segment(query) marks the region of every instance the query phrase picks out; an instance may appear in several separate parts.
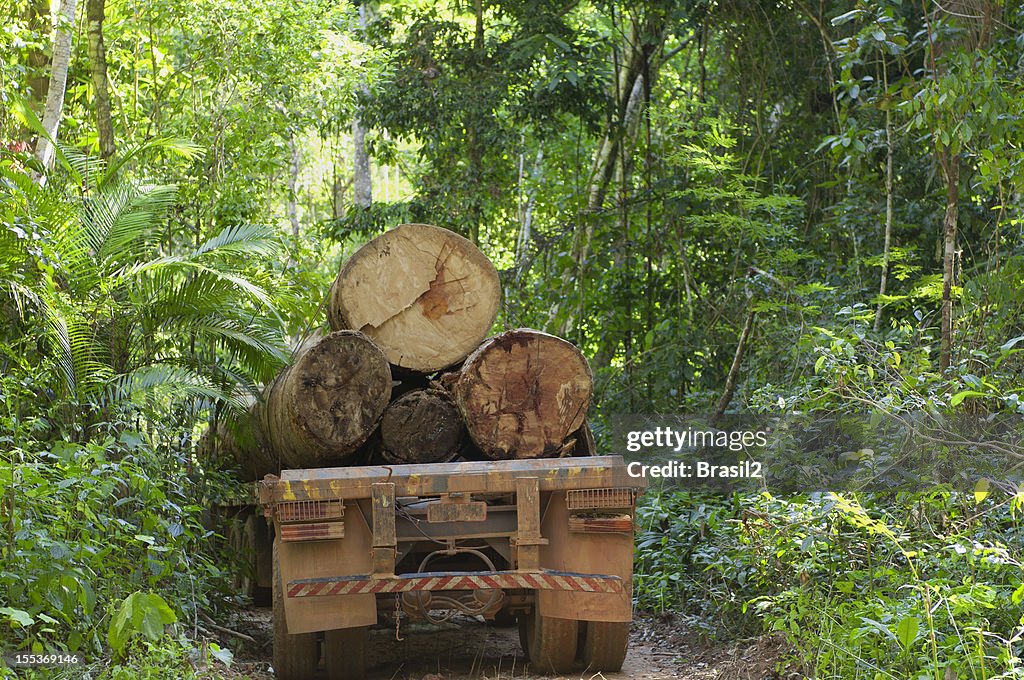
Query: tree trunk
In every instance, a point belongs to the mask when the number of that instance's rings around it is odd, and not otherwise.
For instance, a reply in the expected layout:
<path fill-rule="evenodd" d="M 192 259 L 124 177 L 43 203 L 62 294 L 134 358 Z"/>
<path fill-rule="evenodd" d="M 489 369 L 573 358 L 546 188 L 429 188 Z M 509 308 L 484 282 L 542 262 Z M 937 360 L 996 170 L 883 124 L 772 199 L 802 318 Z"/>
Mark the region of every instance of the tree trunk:
<path fill-rule="evenodd" d="M 106 54 L 103 35 L 103 24 L 105 17 L 105 0 L 87 0 L 86 9 L 88 25 L 88 48 L 96 112 L 98 137 L 101 156 L 105 159 L 112 157 L 116 151 L 109 93 Z"/>
<path fill-rule="evenodd" d="M 572 443 L 567 441 L 583 424 L 592 394 L 592 375 L 586 360 L 577 348 L 565 340 L 536 330 L 518 329 L 501 334 L 488 340 L 466 359 L 454 388 L 455 397 L 473 442 L 490 459 L 555 457 L 572 454 Z"/>
<path fill-rule="evenodd" d="M 264 391 L 262 400 L 254 409 L 259 428 L 268 447 L 285 467 L 320 467 L 346 464 L 374 430 L 389 401 L 391 393 L 391 372 L 384 354 L 362 333 L 337 330 L 299 354 L 291 365 L 282 370 Z"/>
<path fill-rule="evenodd" d="M 519 211 L 520 231 L 517 240 L 516 254 L 515 277 L 517 281 L 521 280 L 528 268 L 530 246 L 532 239 L 533 216 L 536 204 L 537 190 L 543 167 L 543 147 L 539 146 L 535 157 L 534 164 L 529 176 L 530 184 L 525 190 L 521 189 L 525 179 L 525 160 L 520 153 L 519 181 L 520 185 L 520 206 Z"/>
<path fill-rule="evenodd" d="M 297 183 L 301 165 L 301 153 L 299 147 L 295 141 L 294 134 L 290 134 L 288 140 L 290 152 L 290 162 L 288 179 L 287 184 L 288 193 L 287 204 L 287 211 L 294 238 L 298 241 L 300 234 L 300 225 L 298 217 L 297 198 Z"/>
<path fill-rule="evenodd" d="M 941 152 L 941 163 L 946 183 L 946 205 L 943 226 L 943 280 L 941 310 L 941 331 L 939 369 L 944 372 L 951 364 L 951 355 L 953 327 L 952 318 L 952 289 L 955 284 L 955 264 L 958 221 L 959 165 L 959 156 L 946 146 Z"/>
<path fill-rule="evenodd" d="M 51 140 L 56 141 L 63 112 L 68 72 L 71 57 L 72 37 L 78 0 L 63 0 L 59 11 L 61 23 L 55 32 L 51 73 L 42 122 L 46 135 L 39 137 L 34 155 L 47 172 L 54 166 L 55 150 Z M 39 178 L 40 183 L 45 182 L 45 174 Z"/>
<path fill-rule="evenodd" d="M 383 415 L 381 422 L 382 456 L 391 464 L 449 462 L 457 455 L 465 435 L 465 427 L 457 406 L 449 393 L 436 389 L 421 389 L 408 392 L 390 404 Z"/>
<path fill-rule="evenodd" d="M 367 334 L 383 350 L 391 364 L 417 372 L 430 373 L 457 363 L 478 346 L 487 335 L 497 315 L 501 293 L 498 275 L 492 263 L 468 240 L 451 231 L 430 225 L 408 224 L 394 228 L 363 246 L 344 264 L 332 286 L 328 306 L 328 318 L 333 329 L 355 329 Z"/>
<path fill-rule="evenodd" d="M 41 47 L 29 49 L 26 62 L 29 68 L 28 83 L 31 91 L 29 100 L 33 111 L 41 118 L 44 102 L 47 96 L 49 80 L 46 70 L 49 60 L 45 50 Z M 41 35 L 50 33 L 52 26 L 49 0 L 32 0 L 26 5 L 25 14 L 25 22 L 32 31 Z"/>
<path fill-rule="evenodd" d="M 731 366 L 727 376 L 723 391 L 715 411 L 710 420 L 710 424 L 713 428 L 720 421 L 733 397 L 739 374 L 740 368 L 753 327 L 755 312 L 754 301 L 752 297 L 748 301 L 748 310 L 743 328 L 741 332 Z"/>
<path fill-rule="evenodd" d="M 886 110 L 886 178 L 885 182 L 886 188 L 886 212 L 879 296 L 882 297 L 886 295 L 893 221 L 893 194 L 894 190 L 893 171 L 893 141 L 891 115 L 891 105 Z M 877 306 L 873 329 L 876 332 L 880 331 L 884 302 L 880 299 Z M 887 77 L 885 83 L 886 90 L 888 90 Z"/>
<path fill-rule="evenodd" d="M 354 150 L 354 182 L 354 204 L 359 207 L 366 208 L 372 204 L 372 190 L 371 167 L 365 141 L 366 130 L 363 125 L 360 108 L 358 106 L 352 122 L 352 131 Z M 365 4 L 360 4 L 359 11 L 359 28 L 365 31 L 367 24 L 367 9 Z M 368 87 L 364 82 L 360 87 L 361 92 L 364 96 L 368 95 Z"/>
<path fill-rule="evenodd" d="M 589 257 L 597 220 L 596 215 L 603 207 L 608 189 L 619 165 L 631 155 L 639 128 L 638 124 L 645 88 L 648 94 L 652 91 L 661 62 L 657 56 L 662 53 L 667 35 L 667 23 L 662 12 L 650 8 L 645 15 L 630 18 L 627 37 L 624 44 L 625 55 L 614 75 L 610 90 L 613 105 L 602 136 L 595 151 L 588 179 L 586 207 L 576 226 L 572 244 L 572 255 L 575 265 L 564 271 L 562 275 L 563 299 L 572 299 L 571 291 L 586 278 L 586 263 Z M 566 313 L 561 303 L 553 307 L 549 317 L 550 321 L 560 320 L 556 328 L 561 335 L 568 334 L 583 310 Z M 630 172 L 620 172 L 618 176 L 627 177 Z"/>

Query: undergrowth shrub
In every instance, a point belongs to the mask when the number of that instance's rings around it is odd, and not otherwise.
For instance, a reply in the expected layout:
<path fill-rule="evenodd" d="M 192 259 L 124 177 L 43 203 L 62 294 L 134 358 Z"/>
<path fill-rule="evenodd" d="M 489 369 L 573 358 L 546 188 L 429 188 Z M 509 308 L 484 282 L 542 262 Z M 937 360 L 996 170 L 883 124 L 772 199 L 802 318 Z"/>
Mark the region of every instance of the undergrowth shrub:
<path fill-rule="evenodd" d="M 926 494 L 849 496 L 827 493 L 781 499 L 769 495 L 721 497 L 669 490 L 650 492 L 639 509 L 636 593 L 640 607 L 676 611 L 711 635 L 735 635 L 760 629 L 784 633 L 794 650 L 794 663 L 818 678 L 1024 678 L 1024 565 L 1023 494 L 983 498 L 939 488 Z"/>
<path fill-rule="evenodd" d="M 193 481 L 185 474 L 189 467 L 181 452 L 155 449 L 146 435 L 125 429 L 118 437 L 82 444 L 64 441 L 40 443 L 24 427 L 7 435 L 0 469 L 5 537 L 0 549 L 0 650 L 80 652 L 93 659 L 105 654 L 108 626 L 117 606 L 133 591 L 159 592 L 175 608 L 178 620 L 193 621 L 197 610 L 210 607 L 211 594 L 222 590 L 224 574 L 215 564 L 209 548 L 210 533 L 203 524 L 204 511 Z"/>

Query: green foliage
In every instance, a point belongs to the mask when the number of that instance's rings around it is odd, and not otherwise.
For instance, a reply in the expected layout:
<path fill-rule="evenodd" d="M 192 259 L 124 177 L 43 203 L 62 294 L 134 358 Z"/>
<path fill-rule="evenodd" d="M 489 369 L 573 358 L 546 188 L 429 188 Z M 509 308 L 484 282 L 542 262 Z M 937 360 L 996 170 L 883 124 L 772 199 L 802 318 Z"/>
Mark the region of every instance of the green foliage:
<path fill-rule="evenodd" d="M 150 641 L 156 641 L 165 634 L 164 627 L 177 621 L 177 615 L 158 594 L 135 591 L 124 600 L 111 620 L 108 632 L 108 640 L 110 647 L 116 655 L 121 655 L 132 636 L 141 634 Z"/>
<path fill-rule="evenodd" d="M 1024 244 L 1021 213 L 1024 9 L 1008 2 L 978 3 L 981 20 L 946 3 L 840 0 L 823 3 L 631 2 L 337 3 L 301 0 L 109 3 L 104 26 L 118 155 L 98 161 L 89 58 L 77 33 L 54 171 L 39 185 L 30 151 L 49 71 L 50 22 L 45 1 L 8 0 L 0 40 L 0 452 L 0 648 L 75 649 L 99 656 L 121 650 L 117 662 L 89 670 L 95 678 L 204 677 L 217 655 L 174 625 L 156 640 L 169 610 L 185 621 L 217 605 L 224 571 L 203 515 L 226 496 L 225 475 L 192 458 L 191 445 L 208 421 L 245 403 L 285 360 L 289 343 L 323 324 L 322 303 L 341 257 L 377 233 L 406 220 L 438 223 L 475 238 L 499 268 L 506 295 L 498 325 L 543 327 L 574 340 L 592 360 L 597 388 L 591 421 L 599 437 L 611 413 L 705 411 L 720 400 L 748 313 L 754 317 L 729 410 L 862 416 L 860 427 L 877 427 L 883 417 L 923 414 L 935 419 L 1024 413 Z M 678 609 L 710 636 L 749 635 L 765 626 L 787 633 L 807 674 L 819 677 L 1020 677 L 1020 507 L 994 482 L 970 492 L 908 496 L 719 497 L 658 491 L 641 507 L 636 593 L 645 608 Z M 951 370 L 937 371 L 944 187 L 937 159 L 944 152 L 959 159 L 960 232 L 953 287 L 955 344 Z M 351 123 L 357 111 L 367 127 L 375 203 L 351 206 Z M 833 441 L 838 465 L 869 462 L 883 470 L 887 451 L 846 450 Z M 892 243 L 883 258 L 888 150 L 894 158 Z M 889 283 L 880 297 L 877 273 L 887 262 Z M 873 331 L 874 309 L 881 302 L 883 323 Z M 621 89 L 637 75 L 636 98 Z"/>
<path fill-rule="evenodd" d="M 1019 496 L 976 503 L 972 496 L 940 490 L 899 499 L 865 496 L 859 499 L 829 494 L 784 499 L 767 496 L 728 499 L 696 496 L 688 492 L 660 492 L 646 500 L 639 513 L 642 531 L 638 539 L 636 592 L 641 606 L 656 608 L 673 606 L 711 634 L 744 631 L 760 626 L 785 633 L 796 653 L 795 662 L 823 677 L 944 677 L 1024 677 L 1019 657 L 1019 630 L 1024 621 L 1021 592 L 1021 501 Z"/>
<path fill-rule="evenodd" d="M 32 439 L 38 424 L 30 421 L 12 425 L 9 411 L 1 420 L 8 435 L 0 472 L 6 541 L 0 548 L 0 601 L 7 616 L 19 625 L 5 627 L 0 639 L 3 649 L 56 650 L 102 654 L 107 624 L 121 601 L 133 590 L 158 589 L 185 611 L 208 606 L 223 574 L 204 548 L 211 534 L 200 522 L 205 508 L 196 502 L 198 490 L 186 474 L 186 452 L 169 448 L 163 441 L 158 449 L 147 435 L 124 429 L 119 437 L 85 444 L 56 441 L 45 445 Z M 137 622 L 131 609 L 116 639 L 123 640 Z M 5 377 L 2 392 L 7 397 L 19 396 L 19 384 Z M 134 612 L 143 612 L 156 600 L 140 600 L 141 595 L 130 601 L 140 606 Z"/>
<path fill-rule="evenodd" d="M 282 333 L 271 317 L 253 315 L 249 310 L 264 308 L 272 303 L 265 289 L 241 271 L 246 259 L 273 255 L 278 247 L 273 234 L 263 226 L 234 225 L 180 254 L 163 253 L 161 241 L 164 215 L 175 202 L 176 188 L 125 178 L 122 171 L 130 158 L 157 150 L 194 153 L 193 147 L 157 140 L 127 152 L 109 167 L 68 150 L 60 157 L 77 196 L 51 182 L 43 188 L 12 167 L 0 168 L 0 194 L 4 198 L 0 221 L 6 238 L 0 239 L 1 278 L 26 323 L 32 318 L 43 319 L 47 347 L 36 361 L 52 378 L 43 387 L 65 404 L 81 407 L 79 419 L 64 422 L 69 429 L 87 429 L 119 405 L 181 394 L 216 399 L 230 398 L 234 385 L 245 380 L 211 360 L 216 347 L 254 379 L 266 377 L 285 357 L 279 348 Z"/>

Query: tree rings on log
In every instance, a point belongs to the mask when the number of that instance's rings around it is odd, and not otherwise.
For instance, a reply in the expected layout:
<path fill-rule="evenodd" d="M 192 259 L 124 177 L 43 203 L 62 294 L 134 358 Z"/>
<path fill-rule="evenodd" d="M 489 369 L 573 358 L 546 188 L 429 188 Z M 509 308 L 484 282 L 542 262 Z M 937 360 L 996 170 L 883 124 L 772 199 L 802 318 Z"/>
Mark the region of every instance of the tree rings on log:
<path fill-rule="evenodd" d="M 468 240 L 449 230 L 422 224 L 405 224 L 392 229 L 369 242 L 352 255 L 341 269 L 331 288 L 328 311 L 331 327 L 355 329 L 363 332 L 379 345 L 393 365 L 429 374 L 459 362 L 485 338 L 495 320 L 500 302 L 500 282 L 493 264 Z"/>
<path fill-rule="evenodd" d="M 321 467 L 348 464 L 352 455 L 370 436 L 389 401 L 392 388 L 390 366 L 382 351 L 364 334 L 354 331 L 334 331 L 298 355 L 291 365 L 282 370 L 265 391 L 259 414 L 260 427 L 269 446 L 278 455 L 285 468 Z"/>
<path fill-rule="evenodd" d="M 389 405 L 381 419 L 382 456 L 390 463 L 430 463 L 450 461 L 457 455 L 465 433 L 462 417 L 452 397 L 444 391 L 435 389 L 417 389 L 404 394 Z"/>
<path fill-rule="evenodd" d="M 488 339 L 466 359 L 454 388 L 454 394 L 472 440 L 489 459 L 554 457 L 570 453 L 565 448 L 567 438 L 582 427 L 592 395 L 592 375 L 586 359 L 576 347 L 562 339 L 536 330 L 516 329 Z"/>

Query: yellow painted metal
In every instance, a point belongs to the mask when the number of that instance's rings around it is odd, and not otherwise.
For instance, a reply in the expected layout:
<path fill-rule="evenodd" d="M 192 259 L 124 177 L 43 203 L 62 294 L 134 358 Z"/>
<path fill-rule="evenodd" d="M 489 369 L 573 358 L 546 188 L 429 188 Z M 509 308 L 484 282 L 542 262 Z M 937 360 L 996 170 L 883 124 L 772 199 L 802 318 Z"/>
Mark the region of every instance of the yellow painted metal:
<path fill-rule="evenodd" d="M 439 496 L 446 493 L 513 493 L 516 488 L 516 479 L 523 477 L 537 477 L 540 492 L 604 488 L 645 488 L 645 480 L 629 477 L 621 455 L 578 458 L 444 463 L 392 466 L 371 466 L 294 470 L 283 471 L 279 479 L 270 476 L 259 483 L 259 497 L 262 504 L 267 505 L 283 501 L 371 498 L 374 483 L 394 483 L 396 496 Z"/>

